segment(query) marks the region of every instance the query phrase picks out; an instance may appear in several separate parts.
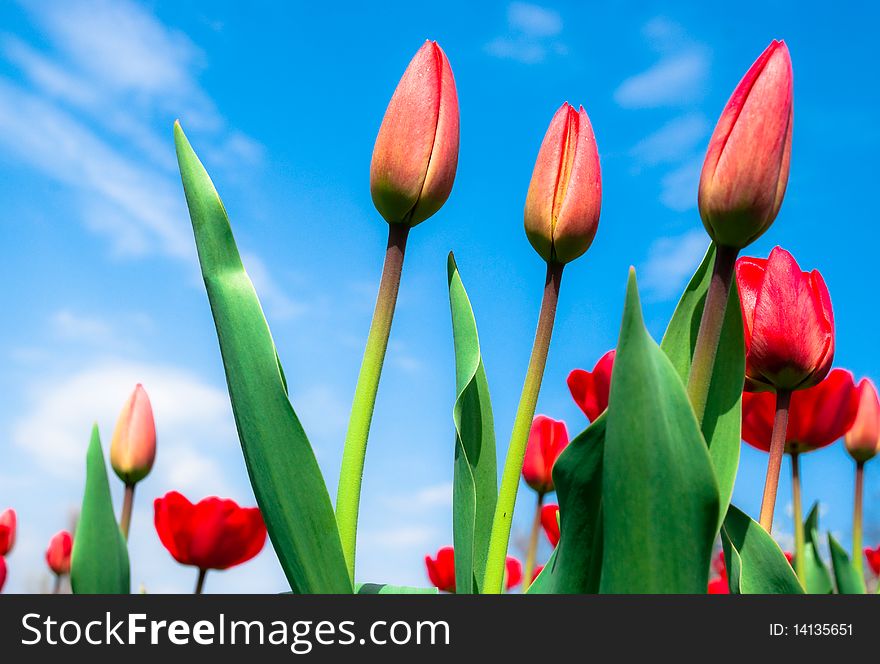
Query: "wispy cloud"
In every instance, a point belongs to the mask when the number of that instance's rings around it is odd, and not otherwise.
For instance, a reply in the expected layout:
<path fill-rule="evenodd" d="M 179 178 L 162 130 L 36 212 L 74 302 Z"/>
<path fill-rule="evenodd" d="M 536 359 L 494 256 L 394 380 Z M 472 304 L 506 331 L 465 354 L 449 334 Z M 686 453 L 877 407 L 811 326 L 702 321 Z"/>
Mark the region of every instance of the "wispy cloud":
<path fill-rule="evenodd" d="M 514 60 L 526 64 L 535 64 L 544 61 L 550 53 L 561 55 L 567 53 L 567 47 L 558 38 L 563 29 L 563 21 L 561 15 L 556 11 L 525 2 L 513 2 L 507 8 L 507 33 L 496 37 L 486 44 L 485 51 L 495 57 Z"/>
<path fill-rule="evenodd" d="M 640 270 L 641 285 L 650 298 L 657 301 L 667 300 L 677 295 L 699 264 L 708 246 L 708 240 L 703 229 L 698 228 L 676 237 L 662 237 L 653 242 L 649 250 L 647 259 Z"/>
<path fill-rule="evenodd" d="M 674 118 L 654 132 L 638 142 L 631 150 L 631 154 L 641 165 L 652 166 L 664 163 L 673 163 L 692 153 L 709 130 L 709 123 L 703 114 L 694 112 L 685 114 Z"/>
<path fill-rule="evenodd" d="M 663 204 L 673 210 L 680 212 L 696 207 L 698 187 L 703 160 L 701 156 L 695 156 L 677 167 L 662 177 L 660 199 Z"/>
<path fill-rule="evenodd" d="M 646 70 L 624 80 L 616 90 L 614 96 L 615 101 L 624 108 L 649 108 L 667 106 L 683 106 L 698 100 L 703 93 L 708 72 L 708 51 L 703 48 L 693 47 L 685 51 L 674 55 L 666 56 Z"/>

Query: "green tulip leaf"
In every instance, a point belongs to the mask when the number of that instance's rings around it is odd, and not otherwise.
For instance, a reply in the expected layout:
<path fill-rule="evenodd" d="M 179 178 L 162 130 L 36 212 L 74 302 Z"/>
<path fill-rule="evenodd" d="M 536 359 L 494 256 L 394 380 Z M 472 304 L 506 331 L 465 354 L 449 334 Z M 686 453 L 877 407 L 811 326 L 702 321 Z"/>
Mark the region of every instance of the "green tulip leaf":
<path fill-rule="evenodd" d="M 438 588 L 422 588 L 416 587 L 385 584 L 369 583 L 364 583 L 355 585 L 356 594 L 364 595 L 383 594 L 415 594 L 434 595 L 439 594 Z"/>
<path fill-rule="evenodd" d="M 863 575 L 858 571 L 852 563 L 849 556 L 845 550 L 829 531 L 828 540 L 836 587 L 839 594 L 866 594 L 867 591 Z"/>
<path fill-rule="evenodd" d="M 719 493 L 709 453 L 692 410 L 682 380 L 670 360 L 650 336 L 644 324 L 635 276 L 631 269 L 619 340 L 612 375 L 602 468 L 603 554 L 600 590 L 604 593 L 705 593 L 718 518 Z"/>
<path fill-rule="evenodd" d="M 831 575 L 820 554 L 818 530 L 818 517 L 819 505 L 817 501 L 812 507 L 804 524 L 806 541 L 804 554 L 805 558 L 805 586 L 809 594 L 829 594 L 833 592 L 833 587 Z"/>
<path fill-rule="evenodd" d="M 475 318 L 452 253 L 448 257 L 448 280 L 456 365 L 456 398 L 453 411 L 455 430 L 455 446 L 453 496 L 455 568 L 457 592 L 462 594 L 478 592 L 484 576 L 497 494 L 497 475 L 494 424 L 487 379 L 481 355 Z"/>
<path fill-rule="evenodd" d="M 556 461 L 553 468 L 553 477 L 560 508 L 560 541 L 538 578 L 528 589 L 528 593 L 579 594 L 596 594 L 599 590 L 602 560 L 602 463 L 605 444 L 606 422 L 604 413 L 583 432 L 572 440 Z"/>
<path fill-rule="evenodd" d="M 709 450 L 718 483 L 720 496 L 719 527 L 725 516 L 733 491 L 739 459 L 741 443 L 741 402 L 745 364 L 745 354 L 742 319 L 738 291 L 734 286 L 730 293 L 701 429 Z M 715 245 L 711 244 L 704 258 L 682 296 L 664 335 L 661 346 L 675 368 L 683 383 L 687 384 L 694 349 L 715 259 Z"/>
<path fill-rule="evenodd" d="M 286 383 L 268 325 L 252 283 L 243 267 L 225 209 L 205 169 L 192 149 L 179 124 L 175 123 L 174 132 L 179 165 L 191 218 L 202 272 L 216 328 L 235 420 L 250 480 L 270 537 L 292 590 L 297 593 L 351 593 L 353 589 L 346 567 L 332 505 L 316 459 L 305 432 L 288 398 Z"/>
<path fill-rule="evenodd" d="M 75 534 L 71 559 L 70 577 L 72 589 L 75 594 L 128 594 L 130 590 L 130 569 L 126 543 L 115 518 L 106 467 L 97 425 L 93 425 L 86 460 L 86 480 L 82 506 Z"/>
<path fill-rule="evenodd" d="M 728 575 L 728 581 L 731 594 L 803 594 L 804 590 L 791 566 L 776 541 L 756 522 L 732 504 L 729 508 L 721 530 L 721 535 Z"/>

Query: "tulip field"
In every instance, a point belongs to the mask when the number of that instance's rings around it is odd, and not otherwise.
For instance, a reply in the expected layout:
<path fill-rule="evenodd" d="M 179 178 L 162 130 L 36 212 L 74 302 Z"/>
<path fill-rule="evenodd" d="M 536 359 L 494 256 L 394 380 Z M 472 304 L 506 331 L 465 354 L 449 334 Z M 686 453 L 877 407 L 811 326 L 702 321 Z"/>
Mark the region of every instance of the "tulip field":
<path fill-rule="evenodd" d="M 584 419 L 567 423 L 537 411 L 553 335 L 559 299 L 586 297 L 563 288 L 564 278 L 602 242 L 602 123 L 591 121 L 588 91 L 583 106 L 563 103 L 549 121 L 524 192 L 524 234 L 545 274 L 535 336 L 508 440 L 497 440 L 491 393 L 496 378 L 484 363 L 480 334 L 481 314 L 468 295 L 470 264 L 451 251 L 445 257 L 455 392 L 447 396 L 454 436 L 447 449 L 453 480 L 449 546 L 424 552 L 424 584 L 403 586 L 394 579 L 364 579 L 357 556 L 362 490 L 374 413 L 391 402 L 378 400 L 386 358 L 395 354 L 393 323 L 408 248 L 427 237 L 455 193 L 460 151 L 468 148 L 460 123 L 454 53 L 429 40 L 417 50 L 396 86 L 378 130 L 369 171 L 369 190 L 389 236 L 374 309 L 351 402 L 335 499 L 331 493 L 287 377 L 260 298 L 266 294 L 245 269 L 235 223 L 200 157 L 213 147 L 188 138 L 186 116 L 172 128 L 178 168 L 220 353 L 213 356 L 225 377 L 241 454 L 256 504 L 243 506 L 224 496 L 143 493 L 138 487 L 164 459 L 156 432 L 164 426 L 145 385 L 137 384 L 121 407 L 112 437 L 103 440 L 96 424 L 83 446 L 83 495 L 75 526 L 52 537 L 44 554 L 55 593 L 122 594 L 138 592 L 131 570 L 127 540 L 135 530 L 160 540 L 170 565 L 191 567 L 191 585 L 178 591 L 203 593 L 216 570 L 234 570 L 271 547 L 293 594 L 422 593 L 489 594 L 864 594 L 880 592 L 880 542 L 864 539 L 864 481 L 880 448 L 880 400 L 873 382 L 836 364 L 834 297 L 822 276 L 823 265 L 803 264 L 785 246 L 797 229 L 774 222 L 783 205 L 790 174 L 795 107 L 793 63 L 786 42 L 773 40 L 761 54 L 740 52 L 742 79 L 729 81 L 730 98 L 718 112 L 694 195 L 705 232 L 706 254 L 682 293 L 660 340 L 649 333 L 637 269 L 628 274 L 616 345 L 588 367 L 570 366 L 567 389 Z M 821 523 L 819 506 L 803 502 L 802 456 L 831 445 L 844 446 L 853 463 L 852 537 L 843 541 Z M 759 511 L 750 514 L 732 503 L 743 443 L 767 454 Z M 0 504 L 0 591 L 15 568 L 13 553 L 21 523 L 14 505 Z M 793 547 L 781 548 L 773 513 L 790 501 L 794 529 Z M 768 232 L 778 245 L 765 256 L 751 255 L 751 243 Z M 515 511 L 529 526 L 519 552 L 512 537 Z M 791 471 L 791 496 L 779 491 L 780 476 Z M 137 506 L 150 507 L 151 520 L 140 518 Z"/>

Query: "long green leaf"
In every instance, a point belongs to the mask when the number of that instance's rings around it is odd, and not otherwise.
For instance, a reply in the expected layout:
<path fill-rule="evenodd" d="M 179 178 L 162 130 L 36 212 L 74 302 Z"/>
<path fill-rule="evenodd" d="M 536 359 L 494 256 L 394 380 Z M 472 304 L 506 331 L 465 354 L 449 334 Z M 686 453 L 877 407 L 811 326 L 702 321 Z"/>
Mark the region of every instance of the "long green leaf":
<path fill-rule="evenodd" d="M 434 595 L 439 594 L 438 588 L 425 588 L 373 583 L 364 583 L 362 584 L 356 584 L 356 594 L 364 595 L 379 594 L 417 594 Z"/>
<path fill-rule="evenodd" d="M 80 516 L 77 525 L 72 553 L 70 578 L 73 592 L 77 594 L 128 594 L 130 590 L 130 569 L 126 543 L 115 518 L 105 462 L 97 425 L 93 425 L 86 460 L 86 483 Z"/>
<path fill-rule="evenodd" d="M 719 488 L 720 499 L 719 526 L 724 518 L 733 492 L 741 445 L 741 399 L 745 366 L 745 355 L 741 311 L 737 289 L 732 287 L 728 302 L 705 412 L 701 429 L 709 449 Z M 669 358 L 683 382 L 687 384 L 692 358 L 715 258 L 715 249 L 712 243 L 681 298 L 662 340 L 661 347 Z"/>
<path fill-rule="evenodd" d="M 455 450 L 453 496 L 453 525 L 457 594 L 478 592 L 484 576 L 489 541 L 497 496 L 497 473 L 494 426 L 487 378 L 481 355 L 475 318 L 452 253 L 447 262 L 449 291 L 456 364 L 456 398 L 453 411 L 455 430 Z"/>
<path fill-rule="evenodd" d="M 831 575 L 822 558 L 820 552 L 818 530 L 819 526 L 818 521 L 819 502 L 813 504 L 804 525 L 806 539 L 804 556 L 805 556 L 806 577 L 805 582 L 808 594 L 831 594 L 833 590 Z"/>
<path fill-rule="evenodd" d="M 723 523 L 721 534 L 728 574 L 728 581 L 731 594 L 803 594 L 804 590 L 800 584 L 794 571 L 777 543 L 760 525 L 732 504 Z"/>
<path fill-rule="evenodd" d="M 839 594 L 866 594 L 867 591 L 863 575 L 855 568 L 845 550 L 829 531 L 828 541 L 837 590 Z"/>
<path fill-rule="evenodd" d="M 570 443 L 554 464 L 553 475 L 560 507 L 560 540 L 552 556 L 537 579 L 529 588 L 528 593 L 581 594 L 593 594 L 599 591 L 602 559 L 602 463 L 605 443 L 606 423 L 605 415 L 602 415 Z"/>
<path fill-rule="evenodd" d="M 298 593 L 349 593 L 353 591 L 346 568 L 331 502 L 312 448 L 287 396 L 286 385 L 269 328 L 251 281 L 243 267 L 224 207 L 207 173 L 192 149 L 178 123 L 174 130 L 179 165 L 191 218 L 203 276 L 217 332 L 237 429 L 250 479 L 272 542 L 292 590 Z"/>
<path fill-rule="evenodd" d="M 668 357 L 651 338 L 644 325 L 634 271 L 631 270 L 611 384 L 602 469 L 603 557 L 600 590 L 604 593 L 706 593 L 710 560 L 717 528 L 719 497 L 712 463 L 682 381 Z"/>

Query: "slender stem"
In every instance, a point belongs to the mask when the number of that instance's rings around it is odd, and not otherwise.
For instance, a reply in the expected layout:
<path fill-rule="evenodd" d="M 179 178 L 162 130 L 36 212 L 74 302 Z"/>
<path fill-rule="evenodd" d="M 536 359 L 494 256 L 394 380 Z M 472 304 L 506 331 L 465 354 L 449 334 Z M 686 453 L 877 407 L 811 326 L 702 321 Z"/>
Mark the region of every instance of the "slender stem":
<path fill-rule="evenodd" d="M 545 496 L 543 492 L 538 492 L 535 513 L 532 526 L 523 574 L 523 592 L 527 591 L 531 583 L 531 579 L 535 565 L 539 533 L 541 528 L 541 518 L 543 502 Z"/>
<path fill-rule="evenodd" d="M 523 388 L 513 427 L 492 525 L 483 588 L 484 593 L 501 594 L 511 526 L 525 450 L 531 425 L 535 412 L 550 344 L 557 306 L 563 268 L 562 264 L 548 263 L 544 292 L 535 339 Z"/>
<path fill-rule="evenodd" d="M 852 533 L 853 540 L 852 549 L 852 556 L 853 564 L 860 578 L 863 576 L 862 532 L 863 520 L 863 506 L 864 462 L 859 460 L 856 465 L 855 480 L 855 488 Z"/>
<path fill-rule="evenodd" d="M 792 480 L 792 499 L 795 539 L 795 570 L 802 585 L 806 585 L 805 533 L 804 529 L 799 464 L 799 456 L 798 452 L 792 452 L 790 456 Z"/>
<path fill-rule="evenodd" d="M 132 514 L 135 485 L 126 483 L 125 488 L 122 510 L 120 521 L 120 528 L 126 540 L 128 539 Z"/>
<path fill-rule="evenodd" d="M 371 421 L 397 299 L 409 226 L 402 224 L 389 224 L 389 235 L 386 254 L 376 304 L 356 387 L 345 441 L 336 502 L 336 515 L 341 542 L 350 577 L 354 579 L 358 513 L 365 456 Z"/>
<path fill-rule="evenodd" d="M 194 594 L 198 595 L 203 593 L 204 584 L 207 572 L 207 569 L 199 569 L 198 576 L 194 592 Z"/>
<path fill-rule="evenodd" d="M 716 253 L 712 275 L 703 310 L 694 350 L 687 388 L 689 397 L 698 421 L 702 422 L 706 405 L 731 286 L 733 282 L 734 269 L 739 249 L 716 245 Z"/>
<path fill-rule="evenodd" d="M 774 424 L 772 433 L 766 477 L 760 514 L 760 525 L 769 533 L 771 532 L 782 459 L 785 447 L 791 391 L 779 390 L 776 395 L 776 410 Z"/>
<path fill-rule="evenodd" d="M 60 594 L 61 591 L 62 577 L 60 574 L 56 574 L 54 579 L 53 588 L 52 594 Z"/>

